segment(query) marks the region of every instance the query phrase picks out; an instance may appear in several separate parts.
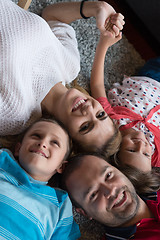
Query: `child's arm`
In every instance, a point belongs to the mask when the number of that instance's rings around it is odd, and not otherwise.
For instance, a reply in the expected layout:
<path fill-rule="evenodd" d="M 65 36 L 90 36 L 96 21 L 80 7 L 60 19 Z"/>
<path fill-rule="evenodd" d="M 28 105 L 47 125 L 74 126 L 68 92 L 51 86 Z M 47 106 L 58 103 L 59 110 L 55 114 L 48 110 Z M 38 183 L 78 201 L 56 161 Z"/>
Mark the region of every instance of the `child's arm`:
<path fill-rule="evenodd" d="M 90 87 L 91 89 L 91 95 L 96 99 L 99 97 L 106 97 L 106 93 L 104 83 L 104 66 L 105 56 L 108 49 L 111 46 L 115 43 L 119 41 L 122 37 L 122 35 L 120 31 L 121 30 L 123 29 L 123 23 L 124 25 L 123 16 L 120 14 L 116 14 L 110 18 L 110 22 L 112 23 L 112 28 L 110 28 L 110 33 L 109 31 L 106 31 L 106 35 L 102 35 L 101 33 L 99 41 L 97 45 L 97 46 L 94 60 L 91 73 Z M 107 24 L 106 28 L 108 29 Z"/>

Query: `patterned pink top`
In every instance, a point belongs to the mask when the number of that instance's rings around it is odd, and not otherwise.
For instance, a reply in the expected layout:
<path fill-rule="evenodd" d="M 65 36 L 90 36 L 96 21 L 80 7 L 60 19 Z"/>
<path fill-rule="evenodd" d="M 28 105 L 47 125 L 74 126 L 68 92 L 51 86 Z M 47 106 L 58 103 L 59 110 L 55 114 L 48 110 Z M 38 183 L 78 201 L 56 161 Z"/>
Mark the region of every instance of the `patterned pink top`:
<path fill-rule="evenodd" d="M 111 118 L 115 119 L 116 123 L 120 126 L 120 130 L 131 128 L 131 127 L 139 131 L 143 131 L 152 148 L 153 153 L 152 158 L 152 166 L 160 166 L 160 154 L 160 83 L 150 78 L 146 77 L 125 77 L 123 81 L 122 85 L 118 84 L 114 84 L 114 88 L 109 91 L 108 96 L 109 101 L 105 98 L 101 98 L 97 99 L 102 105 L 105 111 L 109 114 Z M 157 159 L 159 154 L 159 160 Z"/>

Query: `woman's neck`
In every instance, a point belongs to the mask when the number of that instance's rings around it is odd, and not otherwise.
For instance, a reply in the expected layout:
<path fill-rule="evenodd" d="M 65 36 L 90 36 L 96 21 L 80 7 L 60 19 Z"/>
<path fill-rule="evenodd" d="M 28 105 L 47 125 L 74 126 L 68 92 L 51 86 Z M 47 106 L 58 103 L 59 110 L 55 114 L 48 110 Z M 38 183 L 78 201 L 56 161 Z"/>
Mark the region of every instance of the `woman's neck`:
<path fill-rule="evenodd" d="M 67 91 L 69 90 L 61 83 L 58 83 L 53 87 L 51 89 L 42 101 L 41 104 L 42 111 L 44 111 L 52 115 L 55 115 L 54 108 L 58 103 L 62 95 L 63 96 L 66 92 Z"/>

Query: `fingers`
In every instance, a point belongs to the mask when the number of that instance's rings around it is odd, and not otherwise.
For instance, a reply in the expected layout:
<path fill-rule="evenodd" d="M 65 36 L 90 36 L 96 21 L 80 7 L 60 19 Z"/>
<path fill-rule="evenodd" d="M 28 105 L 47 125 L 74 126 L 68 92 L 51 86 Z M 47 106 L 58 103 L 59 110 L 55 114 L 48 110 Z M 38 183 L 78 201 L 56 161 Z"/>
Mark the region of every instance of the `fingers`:
<path fill-rule="evenodd" d="M 115 25 L 120 29 L 118 30 L 122 30 L 123 28 L 124 23 L 125 25 L 124 16 L 122 14 L 118 13 L 113 15 L 110 17 L 110 22 Z"/>
<path fill-rule="evenodd" d="M 115 25 L 114 24 L 112 28 L 116 38 L 117 37 L 118 37 L 120 33 L 121 33 L 119 28 Z"/>
<path fill-rule="evenodd" d="M 106 31 L 110 31 L 115 37 L 119 36 L 120 31 L 123 29 L 123 25 L 125 24 L 124 17 L 122 14 L 118 13 L 117 13 L 113 15 L 108 19 L 106 19 L 105 25 L 105 29 Z"/>

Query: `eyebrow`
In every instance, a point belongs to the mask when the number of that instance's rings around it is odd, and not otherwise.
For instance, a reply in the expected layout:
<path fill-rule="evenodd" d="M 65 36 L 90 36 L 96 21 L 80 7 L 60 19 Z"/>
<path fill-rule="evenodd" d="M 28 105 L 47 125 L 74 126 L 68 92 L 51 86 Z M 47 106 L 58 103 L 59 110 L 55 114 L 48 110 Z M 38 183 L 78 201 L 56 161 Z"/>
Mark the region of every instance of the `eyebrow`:
<path fill-rule="evenodd" d="M 87 196 L 92 190 L 93 188 L 94 190 L 94 186 L 93 185 L 91 186 L 85 191 L 84 192 L 83 194 L 83 198 L 84 200 Z M 107 166 L 103 167 L 100 173 L 100 176 L 103 176 L 106 171 L 109 167 L 110 166 Z"/>
<path fill-rule="evenodd" d="M 83 134 L 81 135 L 84 135 L 90 132 L 91 132 L 95 125 L 96 124 L 92 124 L 92 126 Z M 105 116 L 98 120 L 102 121 L 106 119 L 107 117 L 108 119 L 108 115 Z"/>
<path fill-rule="evenodd" d="M 38 128 L 35 128 L 37 129 L 31 130 L 30 134 L 36 133 L 40 135 L 43 135 L 44 134 L 43 130 L 42 130 Z M 61 141 L 61 137 L 58 135 L 54 133 L 50 132 L 50 134 L 51 138 L 57 137 L 56 138 L 60 141 Z"/>

